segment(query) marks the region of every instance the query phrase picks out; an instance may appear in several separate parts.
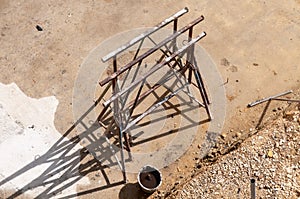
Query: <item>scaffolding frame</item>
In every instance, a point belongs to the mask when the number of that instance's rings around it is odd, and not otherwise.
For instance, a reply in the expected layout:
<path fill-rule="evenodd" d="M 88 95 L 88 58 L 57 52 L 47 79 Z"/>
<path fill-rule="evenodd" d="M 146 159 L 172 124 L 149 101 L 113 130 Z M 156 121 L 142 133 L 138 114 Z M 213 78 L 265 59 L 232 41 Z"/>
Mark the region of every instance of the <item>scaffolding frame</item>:
<path fill-rule="evenodd" d="M 182 28 L 178 30 L 178 19 L 188 12 L 188 8 L 184 8 L 170 17 L 160 23 L 153 28 L 141 34 L 124 45 L 112 52 L 102 58 L 103 63 L 112 60 L 113 70 L 113 74 L 99 82 L 100 86 L 111 85 L 112 89 L 112 96 L 103 103 L 103 108 L 97 119 L 99 123 L 103 126 L 102 118 L 108 111 L 112 111 L 114 121 L 110 122 L 109 126 L 105 128 L 105 133 L 111 131 L 113 127 L 117 128 L 121 157 L 121 162 L 117 159 L 118 163 L 122 168 L 124 182 L 126 182 L 126 172 L 124 154 L 124 143 L 129 153 L 132 146 L 132 140 L 130 132 L 130 128 L 136 124 L 160 106 L 175 96 L 181 91 L 189 96 L 189 98 L 199 104 L 199 106 L 204 107 L 208 116 L 209 122 L 212 118 L 209 106 L 210 102 L 206 91 L 205 86 L 194 55 L 195 45 L 199 40 L 206 36 L 205 31 L 193 38 L 193 27 L 205 19 L 201 16 Z M 135 109 L 143 100 L 166 82 L 175 78 L 181 85 L 181 87 L 162 98 L 150 107 L 143 113 L 134 119 L 132 115 Z M 134 67 L 140 68 L 143 60 L 159 50 L 162 54 L 155 65 L 139 77 L 135 76 L 128 86 L 124 88 L 118 85 L 120 76 L 125 73 L 126 78 Z M 135 53 L 133 60 L 118 69 L 118 57 L 120 54 L 138 43 L 138 48 Z M 173 22 L 173 34 L 169 36 L 157 44 L 150 36 L 164 27 Z M 147 82 L 147 78 L 166 65 L 169 69 L 170 73 L 162 77 L 160 83 L 150 86 Z M 139 56 L 139 53 L 145 39 L 149 39 L 155 46 Z M 188 33 L 187 44 L 178 50 L 177 38 L 187 31 Z M 196 99 L 188 90 L 189 85 L 194 85 L 201 94 L 202 102 Z M 138 91 L 134 99 L 128 103 L 127 100 L 131 91 L 139 86 Z M 142 94 L 142 90 L 146 84 L 149 89 Z M 197 84 L 192 82 L 193 75 Z"/>

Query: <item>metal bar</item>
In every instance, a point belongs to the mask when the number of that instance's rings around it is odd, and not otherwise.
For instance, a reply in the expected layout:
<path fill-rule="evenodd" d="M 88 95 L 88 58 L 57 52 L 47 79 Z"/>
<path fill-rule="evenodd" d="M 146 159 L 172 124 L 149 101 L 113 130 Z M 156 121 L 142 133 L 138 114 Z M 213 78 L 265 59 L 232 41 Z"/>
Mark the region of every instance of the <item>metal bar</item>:
<path fill-rule="evenodd" d="M 250 188 L 251 192 L 251 199 L 255 199 L 256 198 L 255 187 L 255 179 L 251 179 L 250 183 L 251 182 Z"/>
<path fill-rule="evenodd" d="M 157 25 L 152 29 L 141 34 L 127 43 L 116 50 L 103 57 L 102 56 L 102 61 L 105 62 L 111 58 L 115 56 L 129 48 L 134 45 L 141 40 L 157 31 L 170 23 L 188 12 L 188 8 L 186 6 L 185 8 L 176 13 L 170 17 L 163 21 Z"/>
<path fill-rule="evenodd" d="M 153 53 L 172 40 L 188 30 L 192 27 L 204 20 L 204 19 L 203 15 L 192 22 L 175 33 L 168 37 L 157 45 L 138 57 L 134 60 L 122 67 L 116 72 L 111 75 L 105 79 L 100 82 L 101 87 L 102 86 L 104 85 L 113 79 L 114 79 L 139 62 Z"/>
<path fill-rule="evenodd" d="M 205 105 L 198 100 L 192 95 L 188 92 L 184 90 L 183 91 L 186 95 L 192 99 L 202 107 L 205 107 Z"/>
<path fill-rule="evenodd" d="M 125 126 L 127 126 L 128 123 L 134 111 L 134 110 L 136 107 L 138 103 L 141 92 L 145 82 L 145 80 L 144 80 L 141 85 L 139 89 L 133 104 L 131 110 L 130 108 L 130 112 L 128 118 L 127 118 Z"/>
<path fill-rule="evenodd" d="M 188 44 L 177 51 L 169 57 L 165 58 L 161 63 L 157 64 L 152 68 L 143 76 L 135 81 L 130 85 L 126 88 L 120 92 L 111 97 L 111 98 L 104 103 L 104 106 L 106 106 L 118 98 L 126 92 L 131 89 L 142 81 L 147 77 L 149 76 L 158 70 L 163 66 L 171 61 L 177 56 L 181 54 L 187 50 L 191 45 L 197 42 L 202 38 L 206 36 L 206 33 L 204 32 L 198 36 L 194 39 L 191 40 Z"/>
<path fill-rule="evenodd" d="M 136 124 L 146 116 L 156 109 L 157 108 L 164 103 L 169 100 L 176 95 L 177 95 L 178 92 L 185 88 L 188 84 L 185 84 L 184 86 L 178 89 L 174 92 L 167 96 L 162 100 L 152 106 L 146 111 L 127 125 L 123 131 L 124 132 L 126 131 L 134 125 Z"/>
<path fill-rule="evenodd" d="M 252 107 L 256 105 L 260 104 L 269 100 L 273 99 L 289 94 L 293 92 L 294 91 L 290 90 L 285 92 L 284 92 L 276 95 L 261 99 L 254 102 L 248 104 L 248 107 Z"/>
<path fill-rule="evenodd" d="M 203 100 L 203 102 L 205 106 L 205 108 L 209 118 L 210 121 L 212 118 L 208 105 L 208 102 L 206 97 L 205 96 L 203 89 L 204 85 L 202 85 L 202 84 L 199 78 L 200 78 L 200 74 L 198 70 L 194 70 L 194 75 L 199 88 L 200 93 Z"/>
<path fill-rule="evenodd" d="M 116 72 L 117 70 L 117 59 L 115 55 L 113 58 L 113 71 Z M 115 92 L 117 80 L 115 78 L 112 82 L 113 90 L 113 92 Z"/>
<path fill-rule="evenodd" d="M 204 85 L 205 85 L 203 81 L 203 78 L 202 77 L 199 69 L 198 66 L 195 56 L 193 56 L 193 63 L 195 64 L 192 64 L 192 67 L 196 68 L 194 69 L 196 70 L 200 73 L 199 74 L 200 81 L 203 86 L 203 88 L 204 94 L 207 100 L 208 104 L 210 104 L 210 101 L 206 90 Z"/>
<path fill-rule="evenodd" d="M 190 42 L 192 40 L 193 36 L 193 26 L 189 28 L 188 37 L 188 42 Z M 190 49 L 187 54 L 186 64 L 190 62 L 191 60 L 191 53 L 192 49 Z"/>
<path fill-rule="evenodd" d="M 136 78 L 138 74 L 140 67 L 142 63 L 142 61 L 140 62 L 139 63 L 136 70 L 135 71 L 135 72 L 131 80 L 131 83 L 134 82 L 134 81 Z M 122 102 L 121 105 L 121 109 L 119 110 L 123 110 L 123 109 L 128 98 L 130 93 L 127 93 L 125 97 L 124 97 Z M 125 80 L 124 80 L 123 84 L 124 83 L 121 88 L 122 90 L 125 83 Z"/>
<path fill-rule="evenodd" d="M 164 50 L 160 49 L 160 50 L 165 56 L 169 56 L 168 55 L 167 53 L 171 53 L 172 55 L 172 53 L 169 49 L 167 45 L 165 43 L 164 47 L 168 50 L 166 50 L 167 52 L 164 51 Z M 146 37 L 149 38 L 150 41 L 156 46 L 157 46 L 157 43 L 150 37 Z"/>
<path fill-rule="evenodd" d="M 174 20 L 173 29 L 173 34 L 175 34 L 177 32 L 178 28 L 178 19 L 176 19 Z M 177 38 L 176 37 L 173 41 L 173 51 L 174 53 L 177 49 L 177 44 L 176 46 L 177 42 Z"/>
<path fill-rule="evenodd" d="M 283 101 L 291 102 L 300 103 L 300 100 L 288 99 L 277 98 L 273 98 L 272 100 Z"/>
<path fill-rule="evenodd" d="M 146 97 L 154 91 L 165 83 L 169 81 L 172 77 L 174 75 L 171 75 L 168 73 L 162 77 L 154 86 L 150 87 L 150 89 L 145 92 L 139 97 L 137 105 Z M 134 102 L 134 100 L 129 102 L 128 107 L 121 111 L 125 111 L 126 109 L 130 109 Z M 176 64 L 175 62 L 174 66 Z M 176 71 L 179 72 L 181 71 Z"/>
<path fill-rule="evenodd" d="M 173 54 L 172 53 L 170 49 L 167 45 L 164 45 L 166 49 L 166 53 L 164 50 L 160 49 L 160 51 L 163 53 L 162 58 L 169 56 L 167 53 Z M 158 44 L 150 37 L 148 37 L 151 42 L 156 45 Z M 177 62 L 177 63 L 179 66 L 180 68 L 181 63 L 177 60 L 176 59 L 173 61 Z M 177 50 L 172 51 L 174 52 Z M 173 66 L 174 67 L 177 65 Z"/>
<path fill-rule="evenodd" d="M 205 107 L 203 103 L 200 102 L 192 95 L 191 94 L 189 91 L 189 90 L 187 91 L 183 90 L 184 93 L 188 95 L 186 96 L 188 96 L 193 100 L 200 105 L 200 106 Z M 184 85 L 181 80 L 180 77 L 175 73 L 179 71 L 175 71 L 172 67 L 171 69 L 172 73 L 174 74 L 179 81 L 182 86 Z M 186 81 L 185 77 L 184 80 Z M 188 89 L 188 87 L 186 88 Z"/>
<path fill-rule="evenodd" d="M 190 66 L 189 65 L 191 64 L 192 58 L 194 51 L 194 46 L 193 46 L 188 50 L 187 54 L 186 65 Z M 188 38 L 188 42 L 192 39 L 193 35 L 193 28 L 192 26 L 189 30 Z M 189 68 L 188 78 L 188 82 L 191 83 L 192 77 L 192 70 L 193 69 Z"/>
<path fill-rule="evenodd" d="M 124 148 L 122 138 L 123 138 L 123 134 L 120 128 L 122 125 L 122 121 L 119 121 L 119 126 L 117 126 L 117 128 L 119 131 L 119 140 L 121 151 L 121 161 L 122 167 L 123 179 L 125 183 L 127 179 L 126 176 L 126 170 L 125 165 L 124 152 Z M 114 79 L 112 82 L 112 89 L 113 89 L 112 93 L 116 93 L 118 88 L 117 81 L 117 79 Z M 115 73 L 117 70 L 117 59 L 115 55 L 113 58 L 113 69 Z M 114 101 L 114 113 L 118 113 L 118 101 Z M 104 105 L 105 107 L 107 106 L 105 105 Z M 116 119 L 115 121 L 117 122 Z"/>
<path fill-rule="evenodd" d="M 144 41 L 144 39 L 142 40 L 141 41 L 137 50 L 134 56 L 133 60 L 136 59 L 137 56 Z M 131 70 L 129 68 L 129 70 L 126 75 L 124 79 L 123 80 L 123 84 L 122 82 L 121 88 L 123 88 L 126 81 L 129 75 Z"/>

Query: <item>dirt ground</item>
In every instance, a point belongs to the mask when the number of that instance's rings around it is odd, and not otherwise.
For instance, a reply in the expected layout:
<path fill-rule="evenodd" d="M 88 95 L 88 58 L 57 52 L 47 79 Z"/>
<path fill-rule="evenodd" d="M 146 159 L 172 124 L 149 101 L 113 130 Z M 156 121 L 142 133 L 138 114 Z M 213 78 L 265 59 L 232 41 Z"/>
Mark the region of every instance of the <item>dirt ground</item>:
<path fill-rule="evenodd" d="M 300 88 L 300 0 L 288 0 L 281 4 L 274 0 L 267 1 L 259 0 L 238 0 L 233 2 L 228 0 L 208 1 L 187 0 L 181 1 L 168 0 L 162 1 L 120 1 L 112 0 L 58 1 L 29 1 L 0 0 L 0 40 L 1 44 L 0 53 L 0 82 L 6 84 L 15 82 L 26 95 L 35 98 L 54 96 L 60 101 L 55 118 L 55 127 L 63 135 L 73 123 L 72 106 L 72 97 L 74 85 L 80 65 L 92 50 L 106 39 L 118 33 L 136 28 L 153 26 L 170 15 L 185 7 L 189 7 L 189 13 L 178 21 L 181 26 L 193 20 L 201 15 L 205 15 L 205 21 L 194 31 L 198 33 L 204 29 L 207 33 L 207 37 L 201 41 L 201 45 L 211 56 L 218 68 L 224 80 L 227 100 L 226 117 L 223 133 L 227 140 L 249 133 L 249 129 L 255 127 L 259 119 L 263 106 L 258 106 L 251 109 L 246 108 L 247 104 L 260 98 L 276 94 L 287 90 Z M 184 178 L 191 175 L 197 161 L 198 142 L 197 137 L 191 147 L 181 159 L 163 170 L 165 180 L 159 192 L 165 192 L 169 191 Z M 134 198 L 135 194 L 139 194 L 136 187 L 135 176 L 130 176 L 130 183 L 83 194 L 80 198 Z M 37 31 L 36 25 L 42 27 L 43 31 Z M 275 103 L 272 107 L 277 107 L 281 104 Z"/>

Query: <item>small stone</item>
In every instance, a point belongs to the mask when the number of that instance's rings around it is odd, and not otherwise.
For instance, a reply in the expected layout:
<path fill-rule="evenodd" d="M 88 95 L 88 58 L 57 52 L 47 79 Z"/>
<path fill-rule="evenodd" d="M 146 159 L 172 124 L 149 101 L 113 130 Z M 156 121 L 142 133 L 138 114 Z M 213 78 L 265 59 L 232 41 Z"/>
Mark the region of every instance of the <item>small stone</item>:
<path fill-rule="evenodd" d="M 176 185 L 180 184 L 180 181 L 176 181 L 174 185 L 176 186 Z"/>
<path fill-rule="evenodd" d="M 177 171 L 180 172 L 182 170 L 178 167 L 177 166 Z"/>
<path fill-rule="evenodd" d="M 37 25 L 36 24 L 36 29 L 39 31 L 43 31 L 43 28 L 41 26 Z"/>
<path fill-rule="evenodd" d="M 238 137 L 240 137 L 242 134 L 243 133 L 237 132 L 236 135 Z"/>
<path fill-rule="evenodd" d="M 224 133 L 222 133 L 221 136 L 222 139 L 224 139 L 228 136 Z"/>
<path fill-rule="evenodd" d="M 294 115 L 296 113 L 293 111 L 288 111 L 286 112 L 285 113 L 285 117 L 289 117 Z"/>
<path fill-rule="evenodd" d="M 269 150 L 267 155 L 268 155 L 269 158 L 272 158 L 273 156 L 273 152 L 270 150 Z"/>

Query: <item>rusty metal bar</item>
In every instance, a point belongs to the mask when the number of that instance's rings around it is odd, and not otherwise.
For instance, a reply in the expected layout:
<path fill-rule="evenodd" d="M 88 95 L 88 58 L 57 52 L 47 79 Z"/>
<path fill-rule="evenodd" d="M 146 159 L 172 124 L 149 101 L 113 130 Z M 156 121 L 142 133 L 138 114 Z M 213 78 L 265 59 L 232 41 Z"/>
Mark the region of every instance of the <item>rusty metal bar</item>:
<path fill-rule="evenodd" d="M 149 50 L 145 53 L 141 55 L 134 60 L 119 69 L 119 70 L 108 77 L 100 82 L 101 87 L 102 86 L 114 79 L 136 64 L 147 57 L 166 44 L 179 36 L 183 33 L 190 29 L 192 27 L 204 20 L 204 18 L 205 17 L 201 16 L 189 24 L 178 31 L 174 34 L 168 37 L 156 46 Z"/>
<path fill-rule="evenodd" d="M 178 19 L 176 19 L 175 21 L 174 19 L 173 30 L 173 34 L 175 34 L 177 32 L 178 28 Z M 177 39 L 176 37 L 173 41 L 173 51 L 174 53 L 177 49 Z"/>
<path fill-rule="evenodd" d="M 132 46 L 146 37 L 154 33 L 160 29 L 164 27 L 170 23 L 174 21 L 180 17 L 188 12 L 188 8 L 186 6 L 185 8 L 176 13 L 170 17 L 166 19 L 157 25 L 152 29 L 141 34 L 127 43 L 116 50 L 110 53 L 102 58 L 102 61 L 105 62 L 115 56 L 119 54 Z"/>
<path fill-rule="evenodd" d="M 261 99 L 254 102 L 248 104 L 248 107 L 252 107 L 254 106 L 270 100 L 283 96 L 289 94 L 293 92 L 294 91 L 291 90 L 284 92 L 276 95 Z"/>
<path fill-rule="evenodd" d="M 206 36 L 206 33 L 204 32 L 198 36 L 190 41 L 189 43 L 177 51 L 169 57 L 165 58 L 162 62 L 153 66 L 153 68 L 152 68 L 140 78 L 135 81 L 129 86 L 118 93 L 117 93 L 104 103 L 104 106 L 106 106 L 110 104 L 110 103 L 114 101 L 126 92 L 131 89 L 142 81 L 149 76 L 171 61 L 177 56 L 181 54 L 187 50 L 190 46 L 197 42 L 202 38 Z"/>

